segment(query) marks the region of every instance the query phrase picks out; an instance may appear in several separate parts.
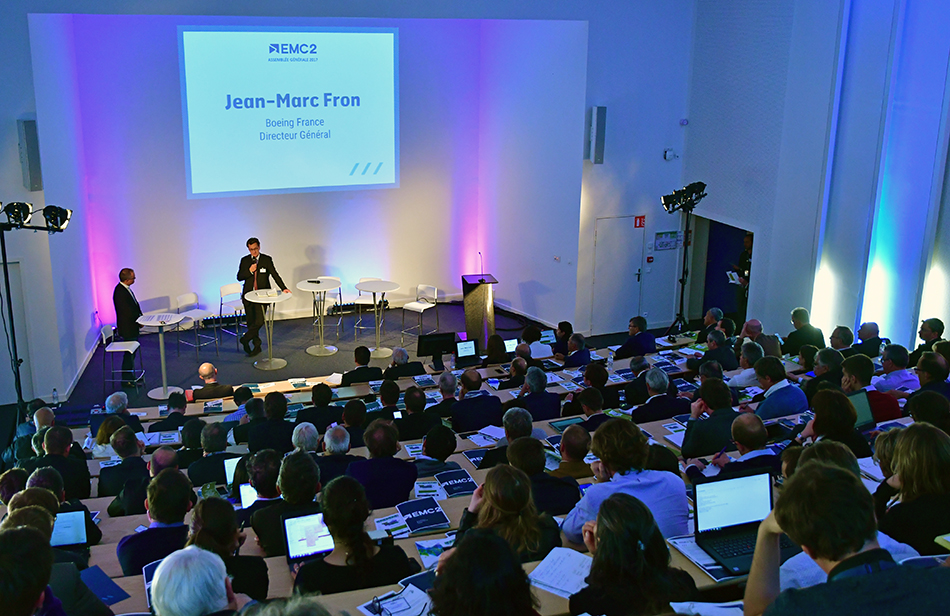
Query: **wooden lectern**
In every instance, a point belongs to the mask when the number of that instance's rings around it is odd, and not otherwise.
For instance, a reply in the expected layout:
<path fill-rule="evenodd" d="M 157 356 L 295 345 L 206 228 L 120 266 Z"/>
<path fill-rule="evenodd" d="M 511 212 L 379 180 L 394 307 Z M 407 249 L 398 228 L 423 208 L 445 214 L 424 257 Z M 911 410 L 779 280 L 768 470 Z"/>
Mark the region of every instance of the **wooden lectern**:
<path fill-rule="evenodd" d="M 479 352 L 484 352 L 487 347 L 487 339 L 495 333 L 495 323 L 492 285 L 498 282 L 493 276 L 486 274 L 462 275 L 462 281 L 467 340 L 477 340 Z"/>

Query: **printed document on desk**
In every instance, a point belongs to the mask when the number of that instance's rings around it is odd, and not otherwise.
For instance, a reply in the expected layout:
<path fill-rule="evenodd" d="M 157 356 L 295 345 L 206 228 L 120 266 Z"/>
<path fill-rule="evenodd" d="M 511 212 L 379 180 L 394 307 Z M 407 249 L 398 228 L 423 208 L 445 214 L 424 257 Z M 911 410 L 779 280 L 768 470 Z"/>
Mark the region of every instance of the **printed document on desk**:
<path fill-rule="evenodd" d="M 568 598 L 586 586 L 585 578 L 589 575 L 592 561 L 591 557 L 571 549 L 560 547 L 555 547 L 534 570 L 529 576 L 532 585 L 564 598 Z"/>

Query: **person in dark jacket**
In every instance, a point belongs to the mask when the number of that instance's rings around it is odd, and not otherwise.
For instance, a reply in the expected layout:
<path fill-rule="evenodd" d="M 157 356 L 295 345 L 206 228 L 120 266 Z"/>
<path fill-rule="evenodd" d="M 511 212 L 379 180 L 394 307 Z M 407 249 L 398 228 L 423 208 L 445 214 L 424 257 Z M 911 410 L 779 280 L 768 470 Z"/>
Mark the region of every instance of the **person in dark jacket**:
<path fill-rule="evenodd" d="M 212 482 L 218 485 L 226 484 L 226 474 L 223 460 L 242 456 L 240 454 L 227 452 L 227 437 L 220 422 L 206 424 L 201 432 L 201 442 L 204 456 L 191 464 L 188 468 L 188 476 L 195 486 L 202 486 L 207 483 Z"/>
<path fill-rule="evenodd" d="M 144 479 L 149 477 L 148 467 L 142 456 L 145 447 L 128 426 L 124 426 L 111 435 L 110 443 L 114 451 L 122 460 L 118 465 L 102 468 L 99 473 L 98 492 L 98 497 L 117 496 L 124 487 L 127 481 Z"/>
<path fill-rule="evenodd" d="M 90 498 L 91 488 L 91 479 L 88 467 L 84 459 L 80 460 L 70 455 L 71 446 L 73 442 L 72 433 L 68 428 L 54 425 L 47 430 L 44 437 L 43 444 L 45 455 L 27 460 L 21 466 L 30 474 L 38 468 L 49 466 L 55 468 L 62 476 L 67 500 Z"/>
<path fill-rule="evenodd" d="M 101 541 L 102 533 L 93 519 L 87 507 L 78 499 L 67 501 L 65 497 L 65 492 L 62 478 L 57 470 L 51 467 L 41 467 L 30 475 L 25 486 L 27 488 L 44 488 L 49 490 L 58 497 L 60 502 L 59 513 L 74 512 L 82 512 L 84 516 L 84 525 L 86 533 L 86 545 L 96 545 Z"/>
<path fill-rule="evenodd" d="M 350 432 L 345 427 L 338 425 L 328 429 L 323 440 L 324 455 L 314 458 L 320 470 L 321 481 L 328 483 L 337 477 L 345 474 L 348 467 L 353 462 L 365 459 L 361 456 L 348 454 L 351 448 Z"/>
<path fill-rule="evenodd" d="M 321 505 L 314 500 L 321 487 L 319 468 L 309 454 L 302 452 L 293 452 L 282 459 L 278 483 L 282 498 L 255 512 L 251 517 L 251 525 L 257 536 L 259 545 L 267 557 L 282 556 L 286 554 L 282 516 L 289 514 L 312 514 L 321 512 Z"/>
<path fill-rule="evenodd" d="M 406 349 L 401 347 L 397 347 L 393 349 L 391 365 L 384 371 L 383 378 L 393 380 L 410 377 L 423 375 L 427 372 L 421 361 L 409 361 L 409 355 Z"/>
<path fill-rule="evenodd" d="M 544 447 L 539 440 L 529 437 L 523 437 L 513 441 L 508 447 L 508 461 L 510 465 L 523 471 L 530 479 L 534 505 L 539 513 L 553 515 L 564 515 L 570 512 L 580 499 L 581 495 L 577 481 L 571 477 L 556 478 L 544 472 L 546 459 Z"/>
<path fill-rule="evenodd" d="M 450 429 L 440 424 L 433 427 L 426 435 L 422 444 L 422 453 L 416 456 L 414 463 L 416 467 L 418 478 L 432 477 L 436 474 L 450 470 L 459 470 L 459 463 L 446 461 L 448 457 L 454 453 L 457 445 L 457 437 Z"/>
<path fill-rule="evenodd" d="M 149 433 L 168 431 L 176 431 L 186 423 L 189 419 L 185 414 L 187 406 L 187 402 L 184 394 L 179 392 L 171 392 L 167 401 L 168 407 L 168 414 L 165 418 L 151 424 L 148 428 Z"/>
<path fill-rule="evenodd" d="M 235 445 L 248 443 L 251 433 L 256 431 L 259 427 L 267 421 L 264 409 L 264 400 L 260 398 L 253 398 L 244 403 L 245 415 L 240 419 L 240 423 L 232 428 L 230 441 L 232 441 Z"/>
<path fill-rule="evenodd" d="M 217 368 L 212 364 L 208 362 L 199 365 L 198 374 L 203 382 L 203 386 L 197 389 L 185 391 L 186 399 L 192 401 L 211 400 L 233 396 L 234 391 L 231 385 L 222 384 L 217 381 Z"/>
<path fill-rule="evenodd" d="M 801 346 L 806 344 L 810 344 L 821 350 L 826 347 L 823 334 L 820 329 L 810 324 L 810 316 L 808 310 L 802 307 L 797 307 L 791 313 L 791 320 L 795 329 L 786 337 L 781 349 L 783 354 L 797 355 Z"/>
<path fill-rule="evenodd" d="M 383 379 L 383 375 L 382 370 L 378 367 L 370 367 L 369 364 L 371 357 L 370 350 L 364 346 L 358 346 L 354 352 L 354 356 L 356 368 L 343 374 L 341 383 L 342 387 L 348 387 L 356 384 Z"/>
<path fill-rule="evenodd" d="M 501 406 L 505 411 L 515 407 L 527 409 L 534 421 L 542 421 L 555 419 L 560 416 L 561 408 L 560 398 L 558 394 L 546 391 L 547 377 L 541 369 L 532 367 L 527 370 L 524 384 L 517 397 L 510 400 Z"/>
<path fill-rule="evenodd" d="M 184 523 L 185 516 L 191 508 L 191 482 L 179 471 L 172 469 L 165 469 L 154 478 L 148 486 L 147 509 L 151 523 L 149 528 L 139 533 L 133 533 L 121 539 L 116 548 L 117 555 L 124 576 L 141 575 L 143 566 L 165 557 L 184 546 L 188 533 L 188 528 Z"/>
<path fill-rule="evenodd" d="M 629 338 L 617 351 L 614 356 L 616 360 L 624 359 L 630 357 L 641 357 L 649 354 L 656 353 L 656 345 L 654 336 L 647 331 L 647 322 L 645 318 L 641 316 L 637 316 L 630 319 L 628 327 Z"/>
<path fill-rule="evenodd" d="M 702 364 L 711 361 L 715 361 L 719 363 L 723 370 L 728 371 L 734 370 L 739 367 L 738 360 L 735 355 L 732 347 L 726 343 L 726 338 L 724 333 L 715 329 L 708 334 L 706 342 L 708 349 L 700 358 L 689 358 L 686 365 L 689 370 L 697 371 Z"/>
<path fill-rule="evenodd" d="M 720 467 L 720 475 L 726 475 L 754 469 L 766 469 L 773 475 L 779 475 L 781 471 L 781 458 L 767 448 L 768 434 L 763 422 L 759 417 L 752 413 L 741 413 L 732 421 L 732 438 L 740 455 L 737 459 L 733 459 L 724 453 L 716 456 L 711 460 L 712 464 Z M 702 461 L 695 459 L 688 459 L 686 473 L 691 480 L 695 480 L 701 476 L 705 465 Z"/>
<path fill-rule="evenodd" d="M 468 395 L 480 389 L 482 385 L 482 376 L 474 369 L 462 373 L 460 399 L 451 408 L 451 417 L 453 430 L 457 433 L 476 431 L 489 425 L 500 426 L 502 418 L 502 403 L 498 397 L 491 395 Z"/>
<path fill-rule="evenodd" d="M 406 413 L 402 419 L 395 420 L 395 424 L 399 432 L 399 441 L 417 440 L 424 438 L 431 428 L 437 425 L 442 425 L 439 417 L 425 412 L 426 399 L 425 394 L 420 388 L 413 386 L 405 391 L 404 400 L 406 408 Z"/>
<path fill-rule="evenodd" d="M 367 497 L 374 509 L 393 507 L 409 499 L 417 477 L 417 470 L 411 462 L 394 457 L 400 448 L 398 441 L 398 431 L 392 424 L 384 420 L 373 420 L 364 433 L 364 440 L 370 454 L 370 459 L 353 462 L 348 468 L 346 474 L 358 480 L 365 488 Z"/>
<path fill-rule="evenodd" d="M 733 421 L 738 417 L 732 406 L 731 389 L 720 379 L 707 378 L 696 392 L 695 400 L 691 405 L 690 415 L 681 448 L 681 453 L 684 458 L 695 458 L 718 454 L 724 447 L 731 448 Z M 699 419 L 704 412 L 709 416 L 705 419 Z"/>
<path fill-rule="evenodd" d="M 840 388 L 843 374 L 842 365 L 844 358 L 840 352 L 831 348 L 822 348 L 817 352 L 814 370 L 815 377 L 806 381 L 802 388 L 810 404 L 816 394 L 825 382 L 835 388 Z"/>
<path fill-rule="evenodd" d="M 248 440 L 248 450 L 252 453 L 265 449 L 273 449 L 282 454 L 288 453 L 294 449 L 292 439 L 294 428 L 294 424 L 285 420 L 287 409 L 287 400 L 283 393 L 277 392 L 270 392 L 265 396 L 264 405 L 266 420 L 249 433 Z"/>
<path fill-rule="evenodd" d="M 668 375 L 660 368 L 652 368 L 646 372 L 645 382 L 650 396 L 646 402 L 632 411 L 633 421 L 639 424 L 659 420 L 672 418 L 673 416 L 689 412 L 689 400 L 668 394 L 670 384 Z"/>
<path fill-rule="evenodd" d="M 181 435 L 182 447 L 178 449 L 178 462 L 181 469 L 186 469 L 194 462 L 201 458 L 204 454 L 201 443 L 201 435 L 204 428 L 207 424 L 204 420 L 197 418 L 193 418 L 186 421 L 181 430 Z"/>
<path fill-rule="evenodd" d="M 825 389 L 816 393 L 812 401 L 812 409 L 816 417 L 807 423 L 803 431 L 796 437 L 795 442 L 800 444 L 805 442 L 808 438 L 833 440 L 847 445 L 858 459 L 871 457 L 873 453 L 868 443 L 864 438 L 855 428 L 857 414 L 853 404 L 844 393 L 829 389 Z"/>
<path fill-rule="evenodd" d="M 330 425 L 341 420 L 342 408 L 331 406 L 333 391 L 325 382 L 313 386 L 311 393 L 311 406 L 299 410 L 295 420 L 296 424 L 307 422 L 312 423 L 320 433 L 326 432 Z"/>

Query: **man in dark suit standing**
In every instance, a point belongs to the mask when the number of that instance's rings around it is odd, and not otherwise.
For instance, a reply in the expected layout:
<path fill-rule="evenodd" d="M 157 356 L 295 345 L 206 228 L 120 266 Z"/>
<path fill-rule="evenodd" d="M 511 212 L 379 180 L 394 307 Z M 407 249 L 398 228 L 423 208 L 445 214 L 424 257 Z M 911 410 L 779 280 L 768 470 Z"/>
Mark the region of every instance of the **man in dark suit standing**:
<path fill-rule="evenodd" d="M 116 316 L 116 331 L 119 337 L 126 341 L 134 341 L 138 339 L 141 326 L 136 321 L 143 314 L 139 304 L 131 288 L 135 281 L 135 272 L 130 268 L 122 268 L 119 273 L 119 282 L 114 289 L 113 299 Z M 134 353 L 123 353 L 122 367 L 123 373 L 123 385 L 132 386 L 134 379 L 133 371 Z"/>
<path fill-rule="evenodd" d="M 253 290 L 270 289 L 270 278 L 272 275 L 278 287 L 285 293 L 290 293 L 274 266 L 272 258 L 260 252 L 260 241 L 255 237 L 251 237 L 246 243 L 249 253 L 241 259 L 236 279 L 244 283 L 242 296 Z M 264 305 L 243 300 L 246 315 L 247 331 L 240 340 L 248 356 L 253 356 L 261 353 L 261 340 L 258 333 L 264 322 Z M 255 347 L 251 348 L 250 343 Z"/>
<path fill-rule="evenodd" d="M 642 405 L 634 409 L 632 413 L 633 421 L 639 424 L 652 421 L 671 418 L 676 415 L 690 412 L 690 403 L 688 399 L 675 397 L 668 394 L 669 384 L 669 377 L 664 371 L 658 368 L 652 368 L 646 372 L 645 380 L 650 398 Z"/>
<path fill-rule="evenodd" d="M 341 386 L 348 387 L 354 384 L 364 383 L 377 380 L 383 380 L 383 375 L 382 370 L 378 367 L 369 367 L 371 356 L 370 350 L 364 346 L 358 346 L 354 351 L 354 359 L 356 368 L 343 374 L 342 379 Z"/>
<path fill-rule="evenodd" d="M 654 336 L 647 331 L 647 322 L 645 318 L 641 316 L 637 316 L 630 319 L 628 327 L 629 338 L 616 352 L 614 356 L 616 360 L 624 359 L 629 357 L 642 356 L 656 352 L 656 345 Z"/>

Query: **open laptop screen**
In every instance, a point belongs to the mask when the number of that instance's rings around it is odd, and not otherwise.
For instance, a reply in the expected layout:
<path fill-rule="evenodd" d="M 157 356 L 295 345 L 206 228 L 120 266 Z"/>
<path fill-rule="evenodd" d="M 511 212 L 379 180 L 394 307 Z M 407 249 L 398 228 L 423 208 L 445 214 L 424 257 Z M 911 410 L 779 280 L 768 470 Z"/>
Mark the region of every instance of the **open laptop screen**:
<path fill-rule="evenodd" d="M 856 417 L 855 428 L 862 429 L 871 426 L 875 424 L 868 397 L 867 391 L 861 390 L 848 396 L 856 411 Z"/>
<path fill-rule="evenodd" d="M 543 344 L 553 345 L 556 341 L 556 336 L 554 330 L 545 330 L 541 332 L 541 337 L 539 341 Z"/>
<path fill-rule="evenodd" d="M 55 520 L 50 543 L 52 547 L 65 546 L 83 545 L 87 543 L 85 528 L 85 514 L 81 511 L 76 511 L 72 512 L 57 513 Z"/>
<path fill-rule="evenodd" d="M 475 340 L 469 340 L 467 341 L 461 341 L 457 342 L 457 351 L 456 355 L 460 358 L 465 357 L 471 357 L 475 355 L 476 351 Z"/>
<path fill-rule="evenodd" d="M 240 484 L 240 493 L 242 509 L 245 509 L 249 507 L 257 500 L 258 496 L 257 490 L 249 484 Z"/>
<path fill-rule="evenodd" d="M 518 338 L 513 339 L 505 340 L 505 348 L 507 353 L 514 353 L 518 344 Z"/>
<path fill-rule="evenodd" d="M 283 519 L 287 548 L 287 558 L 292 561 L 331 551 L 334 547 L 334 542 L 324 521 L 322 512 L 303 516 L 287 518 Z"/>
<path fill-rule="evenodd" d="M 231 458 L 224 460 L 224 465 L 226 477 L 226 484 L 229 486 L 232 486 L 235 470 L 241 458 Z"/>
<path fill-rule="evenodd" d="M 763 473 L 695 484 L 696 528 L 697 533 L 721 529 L 753 522 L 760 522 L 768 516 L 771 510 L 771 478 L 767 471 Z"/>

